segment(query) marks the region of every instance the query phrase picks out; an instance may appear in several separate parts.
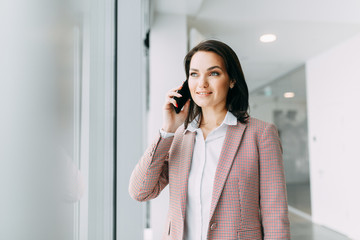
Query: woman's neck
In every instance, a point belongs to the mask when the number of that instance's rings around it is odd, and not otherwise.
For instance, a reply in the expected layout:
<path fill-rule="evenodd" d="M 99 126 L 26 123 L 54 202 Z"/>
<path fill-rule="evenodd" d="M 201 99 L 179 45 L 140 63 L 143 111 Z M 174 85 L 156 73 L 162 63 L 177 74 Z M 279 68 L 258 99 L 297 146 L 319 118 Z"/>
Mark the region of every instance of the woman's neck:
<path fill-rule="evenodd" d="M 202 118 L 200 126 L 201 128 L 212 129 L 216 128 L 216 127 L 220 126 L 224 119 L 227 113 L 227 109 L 225 108 L 220 111 L 217 111 L 213 109 L 202 109 Z"/>

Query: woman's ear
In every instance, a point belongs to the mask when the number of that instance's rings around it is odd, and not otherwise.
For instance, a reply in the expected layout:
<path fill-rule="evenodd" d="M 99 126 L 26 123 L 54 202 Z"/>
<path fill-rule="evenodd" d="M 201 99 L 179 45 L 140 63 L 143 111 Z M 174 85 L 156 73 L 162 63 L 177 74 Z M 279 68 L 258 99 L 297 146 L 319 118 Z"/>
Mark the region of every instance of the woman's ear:
<path fill-rule="evenodd" d="M 230 89 L 232 89 L 235 85 L 235 80 L 230 80 Z"/>

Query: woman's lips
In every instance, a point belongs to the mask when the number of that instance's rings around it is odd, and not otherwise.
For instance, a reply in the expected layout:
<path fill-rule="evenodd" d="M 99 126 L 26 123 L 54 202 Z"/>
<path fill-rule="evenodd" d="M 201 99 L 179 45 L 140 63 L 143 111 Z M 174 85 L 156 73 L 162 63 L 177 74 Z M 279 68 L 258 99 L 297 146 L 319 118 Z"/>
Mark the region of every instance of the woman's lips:
<path fill-rule="evenodd" d="M 196 92 L 197 95 L 202 96 L 207 96 L 213 93 L 211 92 L 207 92 L 209 91 L 204 92 L 202 91 L 200 92 Z"/>

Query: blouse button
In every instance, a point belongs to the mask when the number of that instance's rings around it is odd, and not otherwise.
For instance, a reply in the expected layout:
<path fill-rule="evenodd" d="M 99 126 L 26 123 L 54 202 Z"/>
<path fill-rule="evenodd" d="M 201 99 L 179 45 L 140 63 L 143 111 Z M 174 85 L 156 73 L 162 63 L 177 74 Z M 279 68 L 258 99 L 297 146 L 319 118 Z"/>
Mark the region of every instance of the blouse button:
<path fill-rule="evenodd" d="M 217 223 L 212 223 L 210 227 L 211 230 L 215 230 L 217 226 Z"/>

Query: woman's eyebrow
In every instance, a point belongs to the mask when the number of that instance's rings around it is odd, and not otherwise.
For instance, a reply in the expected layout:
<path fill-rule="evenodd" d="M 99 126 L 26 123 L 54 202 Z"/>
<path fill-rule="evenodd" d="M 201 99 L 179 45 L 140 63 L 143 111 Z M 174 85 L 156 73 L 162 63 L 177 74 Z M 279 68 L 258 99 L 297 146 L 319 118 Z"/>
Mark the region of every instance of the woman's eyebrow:
<path fill-rule="evenodd" d="M 223 71 L 223 69 L 219 66 L 214 66 L 210 67 L 206 70 L 209 71 L 210 71 L 216 68 L 218 68 Z M 194 68 L 190 68 L 191 71 L 197 71 L 198 73 L 199 70 Z"/>
<path fill-rule="evenodd" d="M 209 68 L 208 67 L 207 71 L 214 70 L 212 69 L 219 68 L 221 70 L 223 69 L 219 66 L 213 66 Z"/>

